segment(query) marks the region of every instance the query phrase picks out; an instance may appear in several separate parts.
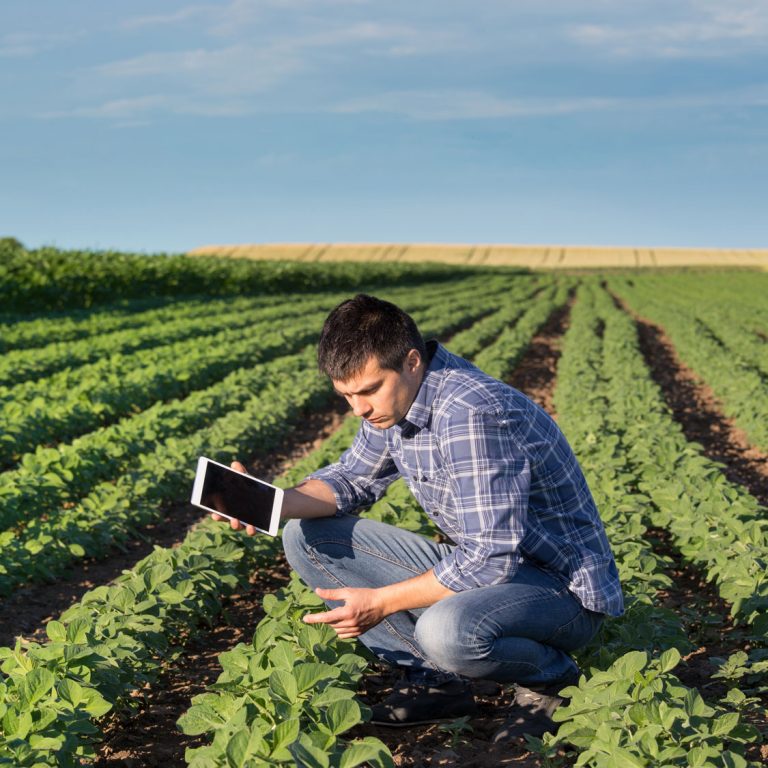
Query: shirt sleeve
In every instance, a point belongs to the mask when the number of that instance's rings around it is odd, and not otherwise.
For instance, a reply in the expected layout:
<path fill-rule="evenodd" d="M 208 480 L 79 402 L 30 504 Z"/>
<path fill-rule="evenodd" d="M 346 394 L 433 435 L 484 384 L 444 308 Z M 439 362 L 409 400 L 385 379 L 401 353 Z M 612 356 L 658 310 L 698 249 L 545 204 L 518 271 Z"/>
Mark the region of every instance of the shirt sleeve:
<path fill-rule="evenodd" d="M 400 474 L 388 451 L 383 433 L 362 421 L 352 445 L 341 456 L 339 461 L 314 472 L 308 477 L 323 481 L 330 486 L 335 496 L 338 516 L 351 513 L 362 507 L 370 506 L 382 496 L 388 487 Z"/>
<path fill-rule="evenodd" d="M 434 575 L 443 586 L 457 592 L 477 587 L 509 582 L 522 564 L 519 548 L 526 531 L 531 472 L 529 460 L 514 440 L 507 417 L 502 413 L 469 410 L 450 416 L 442 430 L 438 443 L 450 480 L 458 521 L 455 549 L 434 567 Z"/>

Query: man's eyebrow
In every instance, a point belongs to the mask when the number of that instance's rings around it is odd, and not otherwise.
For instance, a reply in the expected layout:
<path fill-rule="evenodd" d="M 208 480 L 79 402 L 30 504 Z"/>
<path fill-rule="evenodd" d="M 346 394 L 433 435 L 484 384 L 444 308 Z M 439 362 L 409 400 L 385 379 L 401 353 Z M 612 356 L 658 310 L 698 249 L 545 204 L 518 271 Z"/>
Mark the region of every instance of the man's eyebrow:
<path fill-rule="evenodd" d="M 344 396 L 347 394 L 351 395 L 360 394 L 365 394 L 370 392 L 380 387 L 384 380 L 380 379 L 361 389 L 353 392 L 344 393 L 337 389 L 334 384 L 333 388 L 338 395 Z"/>

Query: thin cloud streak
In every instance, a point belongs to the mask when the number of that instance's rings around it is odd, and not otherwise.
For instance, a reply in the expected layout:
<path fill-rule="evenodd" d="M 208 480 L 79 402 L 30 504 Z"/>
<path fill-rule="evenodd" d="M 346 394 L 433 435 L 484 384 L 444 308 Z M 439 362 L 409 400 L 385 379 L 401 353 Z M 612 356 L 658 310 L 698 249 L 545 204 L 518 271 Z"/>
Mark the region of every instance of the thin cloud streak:
<path fill-rule="evenodd" d="M 373 113 L 390 113 L 416 120 L 431 121 L 542 117 L 606 111 L 685 109 L 724 107 L 763 107 L 768 105 L 768 87 L 697 95 L 688 95 L 648 98 L 614 98 L 592 97 L 553 99 L 510 99 L 479 91 L 420 91 L 416 90 L 388 92 L 376 96 L 347 101 L 333 106 L 330 111 L 344 114 Z"/>
<path fill-rule="evenodd" d="M 18 32 L 4 35 L 0 39 L 0 57 L 11 58 L 23 58 L 32 57 L 46 51 L 54 49 L 59 46 L 68 44 L 83 36 L 83 32 L 60 33 Z"/>
<path fill-rule="evenodd" d="M 650 24 L 635 20 L 623 25 L 594 23 L 574 24 L 567 27 L 566 35 L 569 40 L 583 46 L 598 49 L 607 54 L 621 57 L 690 58 L 716 58 L 736 53 L 745 46 L 763 48 L 768 44 L 768 6 L 737 0 L 715 4 L 697 1 L 690 3 L 688 18 L 681 20 L 668 20 Z"/>

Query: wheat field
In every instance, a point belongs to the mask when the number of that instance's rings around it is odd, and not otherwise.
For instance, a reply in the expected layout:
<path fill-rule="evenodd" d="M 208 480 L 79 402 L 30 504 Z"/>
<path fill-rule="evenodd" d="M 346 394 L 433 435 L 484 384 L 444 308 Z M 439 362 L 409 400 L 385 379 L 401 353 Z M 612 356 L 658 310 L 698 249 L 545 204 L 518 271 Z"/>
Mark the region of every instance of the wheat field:
<path fill-rule="evenodd" d="M 476 244 L 385 244 L 347 243 L 274 243 L 270 244 L 210 245 L 192 249 L 190 255 L 215 255 L 236 258 L 325 262 L 352 261 L 380 261 L 409 262 L 432 261 L 467 265 L 512 266 L 546 270 L 569 269 L 726 266 L 768 269 L 768 250 L 624 247 L 613 247 Z"/>

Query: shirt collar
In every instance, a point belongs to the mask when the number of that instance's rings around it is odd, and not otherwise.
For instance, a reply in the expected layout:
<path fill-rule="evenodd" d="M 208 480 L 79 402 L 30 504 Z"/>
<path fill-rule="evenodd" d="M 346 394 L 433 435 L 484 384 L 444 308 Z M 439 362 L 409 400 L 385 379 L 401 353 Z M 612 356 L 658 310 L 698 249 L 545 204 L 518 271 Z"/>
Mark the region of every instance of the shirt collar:
<path fill-rule="evenodd" d="M 409 423 L 420 430 L 429 423 L 433 402 L 438 392 L 442 379 L 442 373 L 448 361 L 448 352 L 435 340 L 426 341 L 427 353 L 430 357 L 430 361 L 414 400 L 404 418 L 400 423 L 401 428 L 405 428 Z"/>

